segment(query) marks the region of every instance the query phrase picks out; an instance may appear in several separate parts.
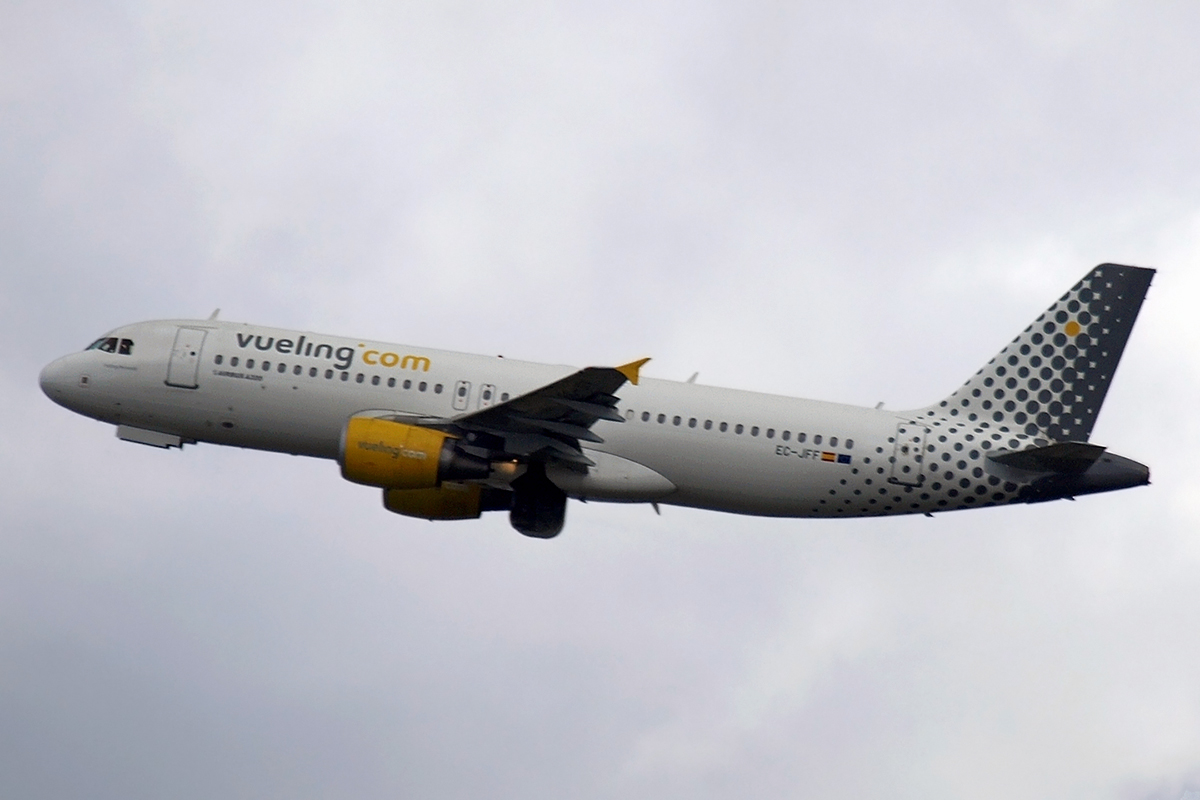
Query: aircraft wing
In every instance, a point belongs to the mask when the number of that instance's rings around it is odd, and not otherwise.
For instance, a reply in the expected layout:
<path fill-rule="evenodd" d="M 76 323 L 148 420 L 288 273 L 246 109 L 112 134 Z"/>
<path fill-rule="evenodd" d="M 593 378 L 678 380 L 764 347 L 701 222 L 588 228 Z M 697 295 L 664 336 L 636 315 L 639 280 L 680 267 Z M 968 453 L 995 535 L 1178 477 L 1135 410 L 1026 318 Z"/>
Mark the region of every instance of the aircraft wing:
<path fill-rule="evenodd" d="M 590 428 L 598 420 L 625 422 L 615 408 L 619 399 L 613 394 L 627 381 L 638 384 L 640 368 L 650 359 L 646 358 L 618 367 L 589 367 L 542 387 L 499 404 L 449 419 L 450 425 L 466 433 L 468 442 L 472 441 L 472 433 L 503 438 L 505 451 L 517 456 L 540 456 L 586 467 L 593 464 L 582 452 L 580 442 L 603 442 Z"/>

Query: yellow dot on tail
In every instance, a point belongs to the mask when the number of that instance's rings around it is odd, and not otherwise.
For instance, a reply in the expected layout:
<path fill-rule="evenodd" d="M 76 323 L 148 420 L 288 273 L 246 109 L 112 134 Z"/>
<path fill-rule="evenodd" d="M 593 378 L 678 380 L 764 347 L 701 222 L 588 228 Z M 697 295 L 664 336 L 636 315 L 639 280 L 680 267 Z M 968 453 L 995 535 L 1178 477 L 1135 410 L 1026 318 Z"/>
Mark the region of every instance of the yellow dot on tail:
<path fill-rule="evenodd" d="M 1072 320 L 1067 322 L 1064 329 L 1067 335 L 1073 337 L 1077 336 L 1081 330 L 1081 326 L 1076 320 Z"/>

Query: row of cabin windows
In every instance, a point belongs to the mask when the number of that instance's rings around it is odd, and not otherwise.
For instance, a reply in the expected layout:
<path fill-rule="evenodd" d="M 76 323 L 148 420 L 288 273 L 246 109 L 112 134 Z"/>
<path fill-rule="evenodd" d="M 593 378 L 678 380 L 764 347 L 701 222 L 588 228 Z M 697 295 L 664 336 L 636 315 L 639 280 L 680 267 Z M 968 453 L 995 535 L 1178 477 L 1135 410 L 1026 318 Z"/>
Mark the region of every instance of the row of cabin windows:
<path fill-rule="evenodd" d="M 808 435 L 804 432 L 796 432 L 795 441 L 799 443 L 806 443 Z M 688 428 L 696 428 L 701 424 L 697 418 L 689 418 L 686 423 Z M 714 424 L 712 419 L 703 420 L 702 426 L 704 430 L 713 430 Z M 789 430 L 784 430 L 779 435 L 783 441 L 790 441 L 793 433 Z M 675 426 L 682 426 L 684 422 L 681 416 L 676 415 L 671 418 L 671 423 Z M 821 445 L 825 438 L 820 434 L 815 434 L 812 438 L 813 445 Z M 765 437 L 769 439 L 775 438 L 777 433 L 775 428 L 766 428 Z M 837 447 L 840 439 L 836 436 L 830 436 L 828 442 L 828 447 Z M 735 434 L 743 434 L 747 427 L 740 423 L 733 426 Z M 750 435 L 755 437 L 759 436 L 761 431 L 759 426 L 750 426 L 749 431 Z M 727 432 L 730 428 L 729 423 L 722 421 L 716 427 L 721 432 Z M 643 411 L 640 416 L 642 422 L 649 422 L 652 416 L 650 411 Z M 852 439 L 845 439 L 842 445 L 846 450 L 853 449 L 854 443 Z M 666 414 L 659 413 L 656 418 L 658 424 L 665 424 L 668 418 Z M 635 412 L 627 412 L 627 418 L 632 419 Z"/>
<path fill-rule="evenodd" d="M 324 370 L 324 379 L 333 379 L 336 374 L 343 381 L 349 381 L 351 373 L 347 371 L 337 371 L 328 368 Z M 288 364 L 279 361 L 274 369 L 282 375 L 288 372 Z M 255 369 L 256 360 L 248 357 L 242 365 L 243 369 Z M 272 362 L 263 359 L 258 368 L 265 372 L 271 371 Z M 305 373 L 302 365 L 294 365 L 291 369 L 293 375 L 300 376 Z M 374 386 L 379 386 L 383 381 L 379 375 L 371 375 L 369 383 Z M 355 374 L 354 381 L 361 384 L 367 381 L 367 376 L 362 372 Z M 430 385 L 424 381 L 416 382 L 417 391 L 426 392 Z M 320 370 L 316 366 L 308 368 L 308 376 L 313 378 L 318 377 Z M 399 381 L 394 377 L 390 377 L 386 379 L 387 388 L 395 388 Z M 414 381 L 406 378 L 401 384 L 403 389 L 408 390 L 414 387 Z M 238 367 L 240 362 L 238 355 L 229 358 L 229 367 Z M 438 383 L 433 386 L 434 394 L 441 394 L 444 389 L 443 384 Z M 222 365 L 225 359 L 223 355 L 216 355 L 213 362 L 217 365 Z M 502 393 L 501 402 L 509 400 L 509 393 Z M 484 399 L 491 400 L 490 396 Z"/>

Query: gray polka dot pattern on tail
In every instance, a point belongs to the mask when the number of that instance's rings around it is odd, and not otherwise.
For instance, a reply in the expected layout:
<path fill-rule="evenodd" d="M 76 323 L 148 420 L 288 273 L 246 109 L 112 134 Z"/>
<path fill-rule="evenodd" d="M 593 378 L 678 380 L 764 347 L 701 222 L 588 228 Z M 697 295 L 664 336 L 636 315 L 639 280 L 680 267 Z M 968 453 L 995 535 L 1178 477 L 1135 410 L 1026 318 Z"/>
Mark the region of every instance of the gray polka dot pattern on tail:
<path fill-rule="evenodd" d="M 1105 263 L 1092 270 L 958 390 L 938 404 L 914 412 L 914 418 L 946 418 L 985 428 L 1001 426 L 1033 437 L 1055 441 L 1087 441 L 1155 270 Z"/>

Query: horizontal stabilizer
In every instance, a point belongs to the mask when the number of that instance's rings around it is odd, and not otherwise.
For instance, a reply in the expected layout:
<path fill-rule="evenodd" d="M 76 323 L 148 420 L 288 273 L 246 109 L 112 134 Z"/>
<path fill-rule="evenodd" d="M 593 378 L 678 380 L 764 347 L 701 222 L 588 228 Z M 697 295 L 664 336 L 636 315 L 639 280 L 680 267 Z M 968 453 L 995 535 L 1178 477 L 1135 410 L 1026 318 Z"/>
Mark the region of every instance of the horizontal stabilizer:
<path fill-rule="evenodd" d="M 1084 442 L 1063 442 L 1041 447 L 993 454 L 989 456 L 991 460 L 1009 467 L 1032 472 L 1048 472 L 1068 474 L 1085 473 L 1107 449 L 1104 447 Z"/>

